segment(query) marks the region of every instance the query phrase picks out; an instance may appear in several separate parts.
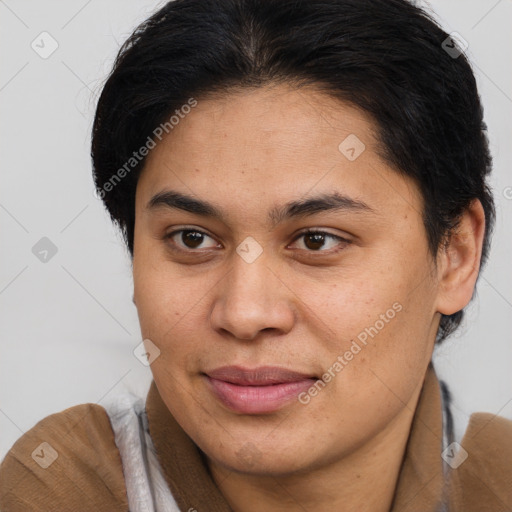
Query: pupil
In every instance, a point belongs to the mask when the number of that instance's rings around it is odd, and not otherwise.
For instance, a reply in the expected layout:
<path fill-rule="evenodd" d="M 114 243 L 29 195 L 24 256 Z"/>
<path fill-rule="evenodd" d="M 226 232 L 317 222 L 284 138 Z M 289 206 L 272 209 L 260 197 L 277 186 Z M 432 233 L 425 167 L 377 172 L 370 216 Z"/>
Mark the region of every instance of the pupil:
<path fill-rule="evenodd" d="M 187 246 L 195 248 L 195 247 L 199 246 L 202 242 L 203 235 L 200 233 L 192 231 L 184 231 L 182 236 L 182 240 Z M 187 244 L 187 241 L 192 243 L 192 245 Z"/>
<path fill-rule="evenodd" d="M 324 241 L 324 235 L 322 234 L 317 233 L 315 234 L 310 234 L 306 236 L 306 240 L 313 240 L 313 247 L 310 246 L 310 244 L 306 243 L 307 247 L 311 249 L 317 249 L 321 247 L 323 245 Z"/>

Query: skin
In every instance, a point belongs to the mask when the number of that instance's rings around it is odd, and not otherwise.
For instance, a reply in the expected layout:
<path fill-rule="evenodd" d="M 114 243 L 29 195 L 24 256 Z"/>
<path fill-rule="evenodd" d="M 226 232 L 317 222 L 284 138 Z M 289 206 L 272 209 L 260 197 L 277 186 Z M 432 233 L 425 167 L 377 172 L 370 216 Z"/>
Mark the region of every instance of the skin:
<path fill-rule="evenodd" d="M 411 423 L 433 348 L 441 313 L 450 314 L 464 307 L 470 301 L 478 273 L 485 219 L 479 201 L 474 201 L 448 245 L 434 259 L 429 251 L 421 214 L 423 205 L 418 186 L 395 171 L 378 156 L 374 122 L 362 112 L 310 88 L 297 90 L 285 85 L 229 93 L 226 97 L 198 98 L 198 105 L 151 151 L 137 186 L 133 267 L 134 295 L 143 337 L 151 339 L 161 352 L 150 367 L 163 401 L 186 432 L 205 453 L 213 476 L 232 508 L 238 512 L 300 510 L 389 511 Z M 320 376 L 331 367 L 364 329 L 371 326 L 397 302 L 402 308 L 307 405 L 293 400 L 277 412 L 256 415 L 233 412 L 212 395 L 201 373 L 229 364 L 252 368 L 271 365 Z M 267 215 L 270 208 L 290 201 L 334 190 L 367 204 L 373 211 L 328 211 L 270 226 Z M 171 189 L 211 202 L 224 212 L 224 221 L 165 207 L 151 209 L 146 206 L 154 194 Z M 355 134 L 367 147 L 355 161 L 348 160 L 337 147 L 349 134 Z M 256 260 L 248 264 L 235 250 L 250 235 L 264 250 Z M 316 246 L 298 231 L 311 227 L 349 240 L 345 244 L 329 237 Z M 182 228 L 205 232 L 199 247 L 177 235 L 166 240 L 165 235 Z"/>

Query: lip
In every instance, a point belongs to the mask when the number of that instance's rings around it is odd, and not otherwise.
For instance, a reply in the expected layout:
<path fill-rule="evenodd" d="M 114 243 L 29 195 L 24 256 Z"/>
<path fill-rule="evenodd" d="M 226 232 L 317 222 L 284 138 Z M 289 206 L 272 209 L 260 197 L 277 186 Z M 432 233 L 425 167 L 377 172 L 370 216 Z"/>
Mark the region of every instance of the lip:
<path fill-rule="evenodd" d="M 274 412 L 281 408 L 289 402 L 297 398 L 300 393 L 307 390 L 318 379 L 314 376 L 277 367 L 267 366 L 250 369 L 237 366 L 226 366 L 206 372 L 205 377 L 211 391 L 223 404 L 232 410 L 245 414 L 262 414 Z"/>

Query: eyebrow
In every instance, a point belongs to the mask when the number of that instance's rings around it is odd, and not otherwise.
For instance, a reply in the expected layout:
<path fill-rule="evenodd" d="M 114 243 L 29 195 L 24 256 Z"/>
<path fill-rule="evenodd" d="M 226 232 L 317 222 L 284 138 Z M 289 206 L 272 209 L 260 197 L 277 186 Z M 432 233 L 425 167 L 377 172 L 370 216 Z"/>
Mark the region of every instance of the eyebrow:
<path fill-rule="evenodd" d="M 268 214 L 269 222 L 273 228 L 287 219 L 312 216 L 321 212 L 338 211 L 361 213 L 377 213 L 363 201 L 353 199 L 338 192 L 334 192 L 329 194 L 325 193 L 312 197 L 291 201 L 281 206 L 273 207 Z M 147 210 L 156 210 L 162 208 L 178 209 L 201 216 L 214 218 L 226 223 L 225 214 L 216 206 L 208 202 L 177 191 L 167 190 L 155 194 L 146 205 Z"/>

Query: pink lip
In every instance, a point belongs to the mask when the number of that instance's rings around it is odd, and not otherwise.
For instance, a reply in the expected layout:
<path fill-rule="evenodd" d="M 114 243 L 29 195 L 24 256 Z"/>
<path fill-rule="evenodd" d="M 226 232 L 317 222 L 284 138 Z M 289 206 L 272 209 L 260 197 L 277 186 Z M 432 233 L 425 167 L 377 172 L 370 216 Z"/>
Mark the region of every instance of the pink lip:
<path fill-rule="evenodd" d="M 212 391 L 223 404 L 235 411 L 246 414 L 260 414 L 273 412 L 279 409 L 291 400 L 295 399 L 302 392 L 307 390 L 317 379 L 312 376 L 276 367 L 261 367 L 250 370 L 235 366 L 216 368 L 207 372 L 206 379 Z"/>

